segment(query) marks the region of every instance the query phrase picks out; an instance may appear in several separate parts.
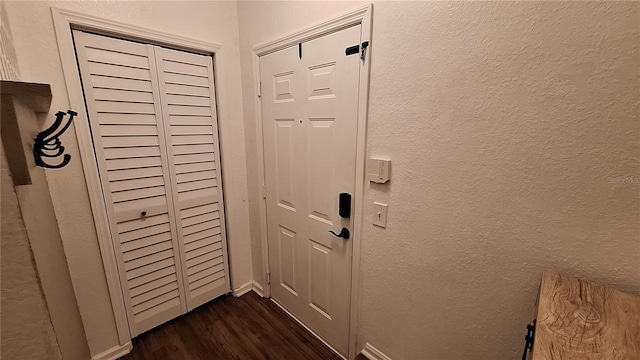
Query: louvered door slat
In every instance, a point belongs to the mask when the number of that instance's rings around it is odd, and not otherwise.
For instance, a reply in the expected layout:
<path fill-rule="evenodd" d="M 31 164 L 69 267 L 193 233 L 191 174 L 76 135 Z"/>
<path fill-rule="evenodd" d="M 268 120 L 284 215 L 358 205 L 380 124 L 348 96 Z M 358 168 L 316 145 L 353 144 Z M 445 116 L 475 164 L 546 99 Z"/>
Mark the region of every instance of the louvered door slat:
<path fill-rule="evenodd" d="M 152 273 L 130 280 L 131 290 L 131 297 L 145 291 L 144 286 L 148 285 L 150 286 L 164 278 L 168 278 L 177 280 L 174 268 L 170 266 L 156 271 Z"/>
<path fill-rule="evenodd" d="M 129 102 L 117 102 L 109 100 L 96 100 L 95 103 L 96 109 L 98 113 L 126 114 L 141 114 L 154 115 L 156 110 L 154 104 L 143 103 Z"/>
<path fill-rule="evenodd" d="M 212 126 L 208 125 L 179 124 L 174 124 L 176 125 L 171 125 L 171 131 L 172 135 L 198 135 L 205 134 L 213 136 L 213 130 Z"/>
<path fill-rule="evenodd" d="M 214 269 L 220 266 L 224 267 L 224 262 L 222 256 L 215 258 L 209 262 L 204 262 L 199 264 L 193 265 L 188 269 L 188 271 L 190 275 L 194 275 L 207 269 L 214 268 Z"/>
<path fill-rule="evenodd" d="M 158 135 L 157 131 L 157 127 L 153 124 L 145 125 L 119 125 L 103 124 L 101 127 L 101 136 L 151 136 Z"/>
<path fill-rule="evenodd" d="M 184 236 L 184 240 L 185 246 L 191 243 L 201 239 L 208 239 L 207 241 L 211 242 L 216 241 L 216 236 L 218 236 L 222 233 L 220 227 L 214 227 L 216 228 L 211 228 L 204 231 Z"/>
<path fill-rule="evenodd" d="M 155 147 L 159 146 L 160 142 L 158 136 L 145 136 L 139 135 L 137 136 L 106 136 L 101 139 L 102 144 L 104 148 L 125 148 L 141 146 L 146 146 Z"/>
<path fill-rule="evenodd" d="M 183 273 L 189 310 L 230 290 L 224 226 L 222 186 L 221 182 L 219 148 L 214 93 L 213 70 L 211 57 L 161 48 L 156 48 L 156 53 L 160 85 L 163 93 L 167 93 L 166 100 L 163 104 L 163 113 L 168 117 L 167 140 L 170 158 L 174 171 L 172 175 L 172 187 L 179 226 L 179 239 L 182 245 L 181 254 L 185 268 Z M 198 265 L 198 275 L 187 270 Z"/>
<path fill-rule="evenodd" d="M 97 75 L 93 75 L 92 78 L 93 89 L 112 89 L 130 91 L 139 91 L 152 93 L 152 86 L 150 81 L 144 80 L 125 79 L 106 76 Z"/>
<path fill-rule="evenodd" d="M 127 79 L 145 81 L 150 81 L 151 72 L 147 69 L 142 69 L 114 64 L 108 64 L 89 61 L 87 63 L 88 73 L 92 75 L 106 76 L 106 77 Z M 117 57 L 119 53 L 114 53 L 114 57 Z"/>
<path fill-rule="evenodd" d="M 164 184 L 164 180 L 162 176 L 154 176 L 150 177 L 137 179 L 126 180 L 113 182 L 109 183 L 111 184 L 112 191 L 121 191 L 152 187 L 163 186 Z"/>
<path fill-rule="evenodd" d="M 207 212 L 199 214 L 194 216 L 186 217 L 183 215 L 182 225 L 184 227 L 204 222 L 208 221 L 212 219 L 219 219 L 219 213 L 220 212 L 217 211 L 213 212 Z"/>
<path fill-rule="evenodd" d="M 114 203 L 118 203 L 131 201 L 135 201 L 141 199 L 156 197 L 160 197 L 164 196 L 165 190 L 164 185 L 160 186 L 130 190 L 114 192 L 112 194 L 112 200 Z"/>
<path fill-rule="evenodd" d="M 222 257 L 222 250 L 213 250 L 215 251 L 208 252 L 195 256 L 192 255 L 187 261 L 187 270 L 188 274 L 192 274 L 193 272 L 191 269 L 195 266 L 200 265 L 204 265 L 211 266 L 212 262 L 211 261 L 219 257 Z"/>
<path fill-rule="evenodd" d="M 204 171 L 192 172 L 181 174 L 177 174 L 176 178 L 178 184 L 191 182 L 194 181 L 203 180 L 216 179 L 217 174 L 216 174 L 215 170 L 206 170 Z"/>
<path fill-rule="evenodd" d="M 165 293 L 160 296 L 155 297 L 141 303 L 134 305 L 133 309 L 136 316 L 140 314 L 145 311 L 151 310 L 155 307 L 159 305 L 172 300 L 178 298 L 180 294 L 179 294 L 178 290 L 173 290 Z"/>
<path fill-rule="evenodd" d="M 140 258 L 145 256 L 150 253 L 154 253 L 172 249 L 172 245 L 170 239 L 163 242 L 156 243 L 151 245 L 128 251 L 124 251 L 124 258 L 125 262 L 134 259 Z"/>
<path fill-rule="evenodd" d="M 187 251 L 190 257 L 195 259 L 199 257 L 200 256 L 211 253 L 215 255 L 221 248 L 219 241 L 218 243 L 211 243 L 205 246 L 199 247 L 189 251 Z M 220 255 L 222 253 L 220 252 L 219 252 Z"/>
<path fill-rule="evenodd" d="M 195 77 L 187 75 L 168 72 L 164 72 L 166 73 L 162 74 L 164 78 L 166 83 L 179 85 L 183 85 L 197 87 L 209 88 L 209 82 L 207 78 L 201 77 Z"/>
<path fill-rule="evenodd" d="M 162 160 L 160 156 L 155 157 L 140 157 L 136 158 L 114 159 L 107 159 L 106 162 L 108 170 L 112 170 L 133 169 L 139 168 L 158 167 L 162 166 Z"/>
<path fill-rule="evenodd" d="M 105 149 L 104 153 L 107 160 L 114 159 L 122 159 L 136 157 L 147 157 L 160 156 L 160 151 L 159 147 L 155 146 L 145 147 L 140 147 L 134 146 L 127 148 L 117 148 Z"/>
<path fill-rule="evenodd" d="M 137 278 L 154 273 L 154 272 L 167 267 L 172 267 L 175 271 L 179 270 L 175 267 L 176 262 L 172 259 L 168 258 L 160 261 L 154 262 L 144 266 L 136 268 L 126 272 L 125 278 L 128 280 L 136 279 Z M 131 288 L 131 285 L 128 286 Z"/>
<path fill-rule="evenodd" d="M 125 243 L 160 234 L 165 233 L 171 233 L 171 227 L 168 222 L 146 227 L 141 227 L 131 231 L 121 232 L 119 238 L 121 243 Z"/>
<path fill-rule="evenodd" d="M 154 303 L 152 307 L 142 310 L 137 311 L 134 316 L 134 321 L 142 327 L 148 327 L 156 321 L 154 321 L 159 315 L 166 314 L 173 314 L 173 318 L 181 314 L 175 310 L 178 307 L 182 304 L 182 300 L 180 298 L 180 294 L 174 294 L 174 297 L 169 296 L 162 299 L 164 302 L 158 302 Z"/>
<path fill-rule="evenodd" d="M 177 115 L 168 115 L 169 119 L 170 125 L 211 125 L 211 116 L 199 116 Z"/>
<path fill-rule="evenodd" d="M 131 296 L 134 297 L 148 292 L 152 290 L 172 283 L 177 282 L 177 278 L 174 272 L 170 274 L 146 283 L 139 286 L 133 287 L 130 292 Z"/>
<path fill-rule="evenodd" d="M 198 207 L 188 208 L 183 208 L 182 213 L 182 218 L 183 220 L 201 214 L 207 213 L 214 212 L 219 210 L 219 204 L 218 202 L 214 202 L 209 204 Z M 219 213 L 217 217 L 220 217 Z"/>
<path fill-rule="evenodd" d="M 163 213 L 159 214 L 147 214 L 147 216 L 143 218 L 139 218 L 128 222 L 122 222 L 118 225 L 118 229 L 119 233 L 123 233 L 128 232 L 134 230 L 145 228 L 165 223 L 169 223 L 169 217 L 167 213 Z"/>
<path fill-rule="evenodd" d="M 208 97 L 197 96 L 187 95 L 178 95 L 168 94 L 166 97 L 168 105 L 179 105 L 186 106 L 190 105 L 193 106 L 210 107 L 210 103 Z"/>
<path fill-rule="evenodd" d="M 178 174 L 185 174 L 189 173 L 206 171 L 217 170 L 215 161 L 207 161 L 205 162 L 199 162 L 180 164 L 175 165 L 175 172 Z"/>
<path fill-rule="evenodd" d="M 98 121 L 101 125 L 143 125 L 147 124 L 155 126 L 156 122 L 156 118 L 155 114 L 129 114 L 125 117 L 119 114 L 109 113 L 99 113 L 96 117 Z"/>
<path fill-rule="evenodd" d="M 185 244 L 185 252 L 189 253 L 190 252 L 201 248 L 207 246 L 211 245 L 211 243 L 218 244 L 221 248 L 221 239 L 219 235 L 214 238 L 215 237 L 205 237 L 201 239 Z"/>
<path fill-rule="evenodd" d="M 153 177 L 163 176 L 162 166 L 156 167 L 150 167 L 138 169 L 117 171 L 110 171 L 107 175 L 109 180 L 114 182 L 117 181 L 124 181 L 128 180 L 148 178 Z"/>
<path fill-rule="evenodd" d="M 155 54 L 152 46 L 73 30 L 76 49 L 101 179 L 128 316 L 132 337 L 165 322 L 186 311 L 184 280 L 176 226 L 176 217 L 169 171 L 169 165 L 158 82 Z"/>
<path fill-rule="evenodd" d="M 182 85 L 166 83 L 165 90 L 167 94 L 172 95 L 179 95 L 198 96 L 202 97 L 209 98 L 209 91 L 208 87 L 198 87 L 186 85 Z"/>
<path fill-rule="evenodd" d="M 132 302 L 134 307 L 145 302 L 147 302 L 153 299 L 161 296 L 165 294 L 174 292 L 177 286 L 177 281 L 172 283 L 166 284 L 156 288 L 151 289 L 136 296 L 132 296 Z"/>
<path fill-rule="evenodd" d="M 174 160 L 175 164 L 186 164 L 204 162 L 210 162 L 210 163 L 215 161 L 215 154 L 212 152 L 205 152 L 203 153 L 198 153 L 184 154 L 174 155 Z M 215 164 L 210 164 L 213 165 Z"/>
<path fill-rule="evenodd" d="M 171 259 L 173 256 L 173 248 L 168 250 L 163 251 L 156 253 L 146 254 L 145 256 L 130 260 L 129 261 L 125 260 L 125 270 L 128 271 L 160 262 L 166 259 Z"/>
<path fill-rule="evenodd" d="M 119 89 L 107 88 L 94 88 L 94 95 L 96 100 L 109 101 L 130 102 L 149 103 L 153 103 L 153 95 L 151 91 L 136 91 Z"/>
<path fill-rule="evenodd" d="M 164 232 L 153 235 L 136 239 L 132 241 L 126 242 L 121 244 L 122 251 L 125 252 L 134 250 L 139 248 L 143 248 L 149 246 L 167 241 L 172 241 L 171 232 Z"/>
<path fill-rule="evenodd" d="M 188 226 L 183 226 L 183 234 L 186 235 L 194 234 L 200 232 L 219 227 L 220 223 L 219 219 L 215 219 L 217 220 L 210 220 L 200 223 Z"/>
<path fill-rule="evenodd" d="M 96 62 L 108 64 L 133 67 L 143 69 L 149 69 L 148 60 L 146 54 L 137 54 L 125 53 L 121 51 L 116 51 L 110 49 L 102 49 L 87 47 L 85 49 L 87 57 L 92 62 Z M 133 46 L 128 49 L 128 51 L 136 51 L 137 46 Z M 114 56 L 114 52 L 116 52 L 118 56 Z"/>

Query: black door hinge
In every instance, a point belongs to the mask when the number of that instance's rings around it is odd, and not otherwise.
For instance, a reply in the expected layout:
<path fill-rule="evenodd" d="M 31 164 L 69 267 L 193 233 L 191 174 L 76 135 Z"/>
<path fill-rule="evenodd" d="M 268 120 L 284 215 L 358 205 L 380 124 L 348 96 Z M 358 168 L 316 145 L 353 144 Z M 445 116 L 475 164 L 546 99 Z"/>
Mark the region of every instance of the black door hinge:
<path fill-rule="evenodd" d="M 532 352 L 533 347 L 534 343 L 536 324 L 536 320 L 533 320 L 533 324 L 528 324 L 527 327 L 527 334 L 525 337 L 525 347 L 523 353 L 522 360 L 527 360 L 527 352 Z"/>
<path fill-rule="evenodd" d="M 347 56 L 359 53 L 361 54 L 360 58 L 363 62 L 365 60 L 365 56 L 367 47 L 369 46 L 369 42 L 365 41 L 360 45 L 356 45 L 348 47 L 345 50 L 345 55 Z"/>

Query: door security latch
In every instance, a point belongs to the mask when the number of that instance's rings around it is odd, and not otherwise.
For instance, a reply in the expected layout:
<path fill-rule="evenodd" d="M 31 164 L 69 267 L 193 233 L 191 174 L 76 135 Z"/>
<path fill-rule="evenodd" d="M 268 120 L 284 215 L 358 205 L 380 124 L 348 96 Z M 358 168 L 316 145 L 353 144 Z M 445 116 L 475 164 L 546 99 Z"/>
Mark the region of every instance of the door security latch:
<path fill-rule="evenodd" d="M 365 60 L 366 50 L 369 45 L 369 41 L 366 41 L 361 44 L 352 46 L 345 49 L 345 55 L 347 56 L 359 53 L 361 54 L 360 58 L 363 62 Z"/>

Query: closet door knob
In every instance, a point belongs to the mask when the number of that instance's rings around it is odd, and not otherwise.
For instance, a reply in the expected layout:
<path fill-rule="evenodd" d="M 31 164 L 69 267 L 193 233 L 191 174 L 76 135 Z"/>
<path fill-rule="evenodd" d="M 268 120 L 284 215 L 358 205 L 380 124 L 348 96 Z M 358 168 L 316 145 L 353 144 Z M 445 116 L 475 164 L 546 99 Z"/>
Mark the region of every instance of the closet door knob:
<path fill-rule="evenodd" d="M 147 211 L 142 211 L 141 213 L 141 217 L 146 217 L 147 215 Z"/>

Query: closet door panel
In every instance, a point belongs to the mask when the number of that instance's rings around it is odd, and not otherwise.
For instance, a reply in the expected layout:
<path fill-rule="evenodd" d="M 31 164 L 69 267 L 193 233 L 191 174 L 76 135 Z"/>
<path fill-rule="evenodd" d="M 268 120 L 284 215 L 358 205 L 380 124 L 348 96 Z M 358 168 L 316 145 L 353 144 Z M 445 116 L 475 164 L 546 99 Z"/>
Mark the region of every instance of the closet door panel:
<path fill-rule="evenodd" d="M 216 112 L 214 93 L 213 63 L 211 57 L 157 47 L 155 48 L 160 88 L 163 99 L 163 112 L 167 126 L 167 146 L 172 173 L 172 186 L 178 225 L 178 234 L 181 245 L 186 293 L 188 308 L 191 309 L 230 291 L 224 218 L 224 212 Z"/>
<path fill-rule="evenodd" d="M 185 293 L 173 195 L 170 184 L 169 165 L 158 83 L 156 61 L 153 46 L 86 33 L 74 30 L 73 33 L 100 175 L 125 299 L 132 337 L 186 312 Z"/>

